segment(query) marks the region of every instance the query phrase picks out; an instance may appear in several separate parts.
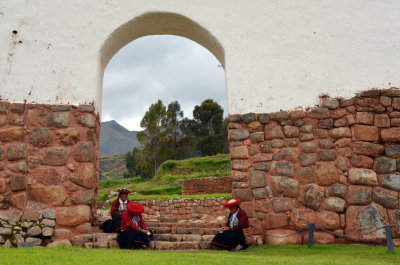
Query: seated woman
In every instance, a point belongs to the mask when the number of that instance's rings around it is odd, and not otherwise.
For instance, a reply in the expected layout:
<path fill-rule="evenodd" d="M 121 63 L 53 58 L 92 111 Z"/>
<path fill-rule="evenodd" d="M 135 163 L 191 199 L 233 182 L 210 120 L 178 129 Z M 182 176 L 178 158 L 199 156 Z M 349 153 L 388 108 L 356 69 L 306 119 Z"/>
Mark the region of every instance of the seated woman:
<path fill-rule="evenodd" d="M 127 206 L 127 210 L 122 216 L 121 227 L 121 231 L 118 237 L 118 243 L 121 249 L 130 249 L 134 248 L 147 249 L 152 241 L 153 237 L 153 233 L 150 229 L 146 229 L 146 225 L 142 217 L 141 213 L 143 213 L 144 209 L 142 205 L 136 202 L 130 202 Z"/>
<path fill-rule="evenodd" d="M 223 227 L 221 232 L 215 236 L 211 243 L 212 246 L 216 246 L 231 250 L 232 251 L 239 251 L 246 248 L 245 239 L 242 229 L 248 228 L 248 219 L 247 215 L 244 210 L 240 209 L 239 204 L 242 202 L 238 199 L 231 199 L 223 205 L 229 208 L 230 213 L 225 227 Z"/>
<path fill-rule="evenodd" d="M 111 213 L 112 219 L 108 220 L 102 224 L 101 229 L 106 233 L 113 233 L 118 232 L 121 228 L 121 224 L 122 214 L 126 211 L 127 207 L 126 208 L 127 204 L 131 201 L 128 198 L 128 194 L 131 193 L 131 190 L 125 188 L 121 188 L 117 190 L 119 194 L 117 199 L 113 201 L 111 208 L 110 215 Z"/>

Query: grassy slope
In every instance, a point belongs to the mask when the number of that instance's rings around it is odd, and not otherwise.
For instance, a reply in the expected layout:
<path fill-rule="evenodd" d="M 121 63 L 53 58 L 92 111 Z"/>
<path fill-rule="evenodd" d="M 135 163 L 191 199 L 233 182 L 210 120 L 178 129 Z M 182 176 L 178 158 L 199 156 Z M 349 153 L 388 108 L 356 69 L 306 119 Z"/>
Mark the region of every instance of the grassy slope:
<path fill-rule="evenodd" d="M 100 174 L 101 172 L 102 179 L 119 179 L 123 178 L 123 172 L 126 168 L 125 163 L 125 153 L 121 153 L 123 154 L 109 155 L 100 155 L 99 160 Z"/>
<path fill-rule="evenodd" d="M 155 199 L 167 199 L 183 197 L 190 197 L 188 196 L 181 196 L 181 187 L 171 187 L 170 184 L 181 180 L 191 178 L 229 176 L 230 174 L 230 160 L 229 155 L 219 155 L 215 156 L 194 158 L 183 160 L 172 160 L 166 161 L 160 166 L 154 179 L 140 182 L 132 182 L 128 179 L 111 181 L 100 181 L 98 193 L 98 201 L 104 201 L 106 196 L 112 191 L 114 191 L 120 187 L 128 188 L 139 193 L 138 196 L 130 196 L 130 199 L 136 200 Z M 217 194 L 215 195 L 196 195 L 192 197 L 207 197 L 216 196 L 229 198 L 232 194 Z"/>
<path fill-rule="evenodd" d="M 227 264 L 244 264 L 248 265 L 257 264 L 328 264 L 400 264 L 400 248 L 395 248 L 395 254 L 387 254 L 387 247 L 381 247 L 353 245 L 314 245 L 313 249 L 308 249 L 306 245 L 281 245 L 277 246 L 265 245 L 260 247 L 253 247 L 237 253 L 225 251 L 216 251 L 212 250 L 191 252 L 174 251 L 134 250 L 104 249 L 62 248 L 32 248 L 14 249 L 0 248 L 0 262 L 2 265 L 9 264 L 27 264 L 31 265 L 42 264 L 119 264 L 169 264 L 173 265 L 188 264 L 216 264 L 220 265 Z"/>

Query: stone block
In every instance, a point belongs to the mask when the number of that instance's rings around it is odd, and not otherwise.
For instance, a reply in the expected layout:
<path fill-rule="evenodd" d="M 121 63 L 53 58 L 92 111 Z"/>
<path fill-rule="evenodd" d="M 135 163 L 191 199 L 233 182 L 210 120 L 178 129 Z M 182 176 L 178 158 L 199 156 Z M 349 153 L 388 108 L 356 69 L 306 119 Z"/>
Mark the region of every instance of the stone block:
<path fill-rule="evenodd" d="M 62 240 L 55 241 L 51 243 L 47 244 L 47 247 L 57 247 L 61 246 L 66 247 L 71 247 L 72 245 L 70 241 L 66 239 Z"/>
<path fill-rule="evenodd" d="M 7 147 L 7 159 L 11 161 L 21 160 L 22 159 L 26 159 L 27 155 L 26 148 L 25 144 L 16 144 Z"/>
<path fill-rule="evenodd" d="M 314 210 L 318 210 L 320 206 L 325 195 L 325 188 L 319 186 L 315 184 L 308 184 L 310 185 L 306 185 L 302 186 L 301 193 L 301 197 L 305 204 L 305 206 Z"/>
<path fill-rule="evenodd" d="M 375 159 L 374 163 L 373 168 L 376 173 L 382 174 L 395 172 L 397 168 L 396 161 L 394 158 L 389 158 L 381 156 L 376 158 Z"/>
<path fill-rule="evenodd" d="M 315 231 L 314 234 L 314 243 L 321 244 L 330 244 L 335 243 L 335 236 L 327 232 Z M 308 233 L 305 233 L 304 236 L 303 241 L 305 245 L 308 241 Z"/>
<path fill-rule="evenodd" d="M 41 184 L 36 184 L 34 185 L 30 185 L 28 188 L 28 195 L 31 200 L 55 206 L 60 205 L 67 199 L 68 195 L 67 191 L 61 186 L 52 185 L 48 186 L 40 185 Z"/>
<path fill-rule="evenodd" d="M 379 177 L 379 181 L 383 187 L 389 189 L 399 192 L 400 190 L 400 174 L 389 174 L 387 175 L 383 175 Z"/>
<path fill-rule="evenodd" d="M 268 123 L 270 124 L 266 125 L 264 131 L 265 139 L 282 139 L 284 138 L 284 134 L 281 126 L 275 123 Z"/>
<path fill-rule="evenodd" d="M 270 244 L 274 245 L 281 244 L 301 244 L 302 240 L 300 233 L 289 237 L 284 237 L 292 234 L 296 232 L 297 231 L 286 229 L 275 229 L 273 230 L 267 230 L 266 232 L 274 236 L 281 236 L 279 237 L 275 237 L 267 236 L 266 239 L 266 244 Z"/>
<path fill-rule="evenodd" d="M 300 208 L 296 208 L 298 209 L 295 209 L 291 212 L 290 223 L 291 226 L 298 230 L 305 227 L 310 223 L 315 223 L 316 213 L 316 212 L 310 209 Z"/>
<path fill-rule="evenodd" d="M 352 135 L 350 129 L 346 127 L 338 127 L 340 128 L 336 128 L 329 130 L 329 136 L 335 139 L 344 138 L 351 138 Z"/>
<path fill-rule="evenodd" d="M 249 155 L 248 151 L 247 146 L 239 146 L 237 147 L 231 147 L 230 150 L 231 159 L 245 159 L 249 158 Z"/>
<path fill-rule="evenodd" d="M 329 192 L 330 195 L 339 197 L 343 199 L 345 198 L 347 191 L 347 186 L 342 184 L 340 184 L 336 183 L 332 185 Z"/>
<path fill-rule="evenodd" d="M 300 153 L 299 157 L 300 165 L 304 167 L 307 167 L 315 164 L 317 160 L 317 158 L 315 154 L 313 153 Z"/>
<path fill-rule="evenodd" d="M 70 123 L 70 113 L 68 112 L 63 112 L 59 113 L 52 113 L 48 115 L 47 120 L 47 126 L 50 127 L 68 127 Z"/>
<path fill-rule="evenodd" d="M 379 187 L 375 187 L 373 191 L 373 201 L 378 203 L 384 207 L 386 208 L 393 209 L 398 209 L 399 205 L 398 192 Z"/>
<path fill-rule="evenodd" d="M 58 225 L 70 227 L 80 225 L 80 224 L 89 222 L 91 214 L 90 207 L 86 205 L 78 205 L 76 206 L 63 207 L 59 207 L 56 209 L 56 213 L 57 217 L 56 220 Z"/>
<path fill-rule="evenodd" d="M 84 126 L 90 128 L 95 128 L 96 126 L 96 118 L 92 115 L 94 114 L 86 114 L 84 115 L 83 115 L 78 118 L 78 122 Z"/>
<path fill-rule="evenodd" d="M 232 169 L 240 171 L 247 171 L 252 165 L 250 161 L 248 160 L 232 160 L 231 165 L 232 163 Z"/>
<path fill-rule="evenodd" d="M 299 192 L 298 182 L 295 180 L 287 177 L 277 176 L 272 176 L 271 178 L 272 190 L 274 195 L 277 196 L 282 195 L 286 197 L 290 197 L 294 198 L 298 196 Z"/>
<path fill-rule="evenodd" d="M 378 140 L 378 127 L 373 126 L 359 125 L 354 125 L 353 128 L 354 136 L 356 140 L 360 141 L 377 142 Z"/>
<path fill-rule="evenodd" d="M 265 173 L 261 171 L 252 171 L 250 172 L 251 186 L 252 188 L 256 188 L 265 187 L 266 183 L 266 180 Z"/>
<path fill-rule="evenodd" d="M 345 234 L 356 234 L 365 233 L 386 225 L 388 220 L 386 210 L 382 207 L 371 202 L 371 205 L 365 206 L 349 206 L 346 212 L 346 219 Z M 348 240 L 355 241 L 367 242 L 376 243 L 381 243 L 385 242 L 386 238 L 384 229 L 381 229 L 375 232 L 358 237 L 349 237 Z"/>
<path fill-rule="evenodd" d="M 316 218 L 316 225 L 323 228 L 330 230 L 335 230 L 340 228 L 340 216 L 336 212 L 326 211 L 321 211 L 323 212 L 318 212 Z"/>
<path fill-rule="evenodd" d="M 318 162 L 314 168 L 314 170 L 318 186 L 319 185 L 323 185 L 323 186 L 327 185 L 331 185 L 335 183 L 339 180 L 335 167 L 331 164 L 324 163 L 322 162 Z"/>
<path fill-rule="evenodd" d="M 291 199 L 289 198 L 273 198 L 272 201 L 272 207 L 275 213 L 283 213 L 291 210 L 292 208 Z"/>
<path fill-rule="evenodd" d="M 398 127 L 394 127 L 396 128 L 382 129 L 381 132 L 381 138 L 383 142 L 390 143 L 400 143 L 400 128 Z"/>
<path fill-rule="evenodd" d="M 282 213 L 274 214 L 276 213 L 267 213 L 265 217 L 265 228 L 268 229 L 272 229 L 277 228 L 284 227 L 288 225 L 288 217 L 286 214 Z"/>
<path fill-rule="evenodd" d="M 340 198 L 334 197 L 328 197 L 330 198 L 326 198 L 323 203 L 323 208 L 328 211 L 337 212 L 343 212 L 345 207 L 346 201 Z"/>
<path fill-rule="evenodd" d="M 354 153 L 362 155 L 371 156 L 377 156 L 381 155 L 384 151 L 384 147 L 381 145 L 372 143 L 364 142 L 354 142 L 352 145 Z"/>
<path fill-rule="evenodd" d="M 12 127 L 10 128 L 0 129 L 0 141 L 6 142 L 15 141 L 23 141 L 25 137 L 25 133 L 23 127 Z"/>
<path fill-rule="evenodd" d="M 249 136 L 249 132 L 248 130 L 244 130 L 236 129 L 234 130 L 230 130 L 229 133 L 229 140 L 244 140 L 248 138 Z"/>
<path fill-rule="evenodd" d="M 354 154 L 353 153 L 350 159 L 350 162 L 353 167 L 370 168 L 372 168 L 374 162 L 373 159 L 367 156 L 360 155 Z"/>
<path fill-rule="evenodd" d="M 373 171 L 368 169 L 350 168 L 348 172 L 348 179 L 349 183 L 357 185 L 376 186 L 378 185 L 377 174 Z"/>
<path fill-rule="evenodd" d="M 390 120 L 387 114 L 376 114 L 374 118 L 374 126 L 381 128 L 386 128 L 390 127 Z"/>
<path fill-rule="evenodd" d="M 346 198 L 347 203 L 351 205 L 367 205 L 371 202 L 372 198 L 372 187 L 358 186 L 349 186 Z"/>

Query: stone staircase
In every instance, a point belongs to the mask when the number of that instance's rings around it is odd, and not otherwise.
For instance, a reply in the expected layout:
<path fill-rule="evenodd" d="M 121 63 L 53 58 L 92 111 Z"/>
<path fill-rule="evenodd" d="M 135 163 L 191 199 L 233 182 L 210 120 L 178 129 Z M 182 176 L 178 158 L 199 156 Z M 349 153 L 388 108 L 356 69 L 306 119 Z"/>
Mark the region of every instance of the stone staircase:
<path fill-rule="evenodd" d="M 151 246 L 153 249 L 162 250 L 201 250 L 210 248 L 210 243 L 214 237 L 219 231 L 222 226 L 224 226 L 225 220 L 224 216 L 197 218 L 186 220 L 178 220 L 177 216 L 167 215 L 151 219 L 145 220 L 147 227 L 153 230 L 154 234 L 154 240 Z M 99 227 L 104 220 L 100 218 L 98 223 L 93 224 L 90 234 L 86 234 L 74 236 L 69 242 L 74 246 L 78 246 L 86 248 L 120 248 L 116 240 L 117 234 L 103 233 Z M 256 245 L 262 244 L 261 238 L 258 238 Z M 64 245 L 62 241 L 59 241 L 60 245 Z"/>
<path fill-rule="evenodd" d="M 210 243 L 219 230 L 222 225 L 216 223 L 212 223 L 195 220 L 189 220 L 185 221 L 184 220 L 177 222 L 148 222 L 148 227 L 154 230 L 154 248 L 162 250 L 193 250 L 206 249 L 210 248 Z"/>

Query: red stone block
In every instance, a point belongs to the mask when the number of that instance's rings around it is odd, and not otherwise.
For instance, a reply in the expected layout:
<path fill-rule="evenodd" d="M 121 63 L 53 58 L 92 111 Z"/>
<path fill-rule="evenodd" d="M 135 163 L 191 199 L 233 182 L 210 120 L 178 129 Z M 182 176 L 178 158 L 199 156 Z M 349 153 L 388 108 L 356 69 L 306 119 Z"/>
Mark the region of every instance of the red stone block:
<path fill-rule="evenodd" d="M 374 126 L 384 128 L 386 127 L 390 127 L 390 120 L 387 114 L 376 114 L 374 118 Z"/>
<path fill-rule="evenodd" d="M 239 146 L 237 147 L 231 147 L 230 150 L 231 159 L 247 159 L 249 156 L 247 146 Z"/>
<path fill-rule="evenodd" d="M 282 236 L 280 237 L 276 237 L 266 236 L 266 244 L 274 244 L 272 245 L 279 244 L 301 244 L 302 240 L 302 238 L 300 234 L 296 234 L 292 236 L 287 237 L 283 237 L 283 236 L 287 236 L 292 234 L 296 232 L 297 231 L 285 229 L 275 229 L 273 230 L 267 230 L 266 232 L 269 234 L 276 236 Z"/>
<path fill-rule="evenodd" d="M 327 232 L 315 231 L 314 234 L 314 243 L 325 244 L 330 244 L 335 242 L 335 236 Z M 303 238 L 303 242 L 305 245 L 308 241 L 308 233 L 305 233 Z"/>
<path fill-rule="evenodd" d="M 351 164 L 351 166 L 355 167 L 366 168 L 372 168 L 373 164 L 373 159 L 367 156 L 353 154 L 349 160 Z"/>
<path fill-rule="evenodd" d="M 283 139 L 284 137 L 283 131 L 281 126 L 275 122 L 272 122 L 265 126 L 265 139 Z"/>
<path fill-rule="evenodd" d="M 355 117 L 356 123 L 361 124 L 372 125 L 374 121 L 374 114 L 370 112 L 357 112 Z"/>
<path fill-rule="evenodd" d="M 340 229 L 340 218 L 338 213 L 329 211 L 323 211 L 317 213 L 316 221 L 316 225 L 323 228 L 330 230 Z"/>
<path fill-rule="evenodd" d="M 360 125 L 356 125 L 354 126 L 353 127 L 353 131 L 355 139 L 359 141 L 364 141 L 377 142 L 378 140 L 378 127 L 372 126 Z"/>
<path fill-rule="evenodd" d="M 400 142 L 400 128 L 390 128 L 388 129 L 383 129 L 381 132 L 381 139 L 385 142 L 391 142 L 396 143 Z"/>
<path fill-rule="evenodd" d="M 277 228 L 284 227 L 288 225 L 288 217 L 286 214 L 282 213 L 277 214 L 273 213 L 269 213 L 265 215 L 265 225 L 266 229 L 272 229 Z"/>

